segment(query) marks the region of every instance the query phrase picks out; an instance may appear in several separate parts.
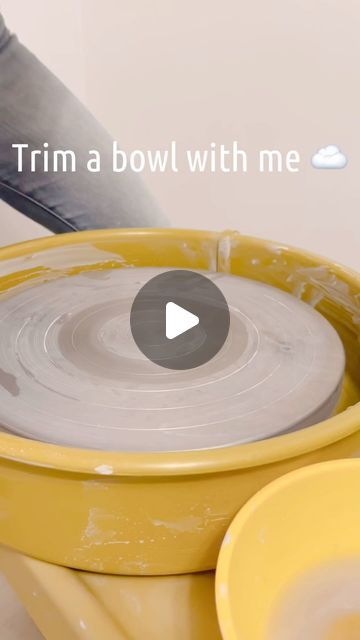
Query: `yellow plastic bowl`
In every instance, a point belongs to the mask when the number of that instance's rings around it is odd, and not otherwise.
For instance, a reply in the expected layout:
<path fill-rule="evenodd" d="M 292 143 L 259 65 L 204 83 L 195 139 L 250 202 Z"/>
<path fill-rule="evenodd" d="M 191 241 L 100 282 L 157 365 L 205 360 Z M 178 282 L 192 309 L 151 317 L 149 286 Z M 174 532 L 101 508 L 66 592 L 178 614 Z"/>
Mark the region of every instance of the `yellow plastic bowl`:
<path fill-rule="evenodd" d="M 314 304 L 331 321 L 342 337 L 347 355 L 347 371 L 338 415 L 312 427 L 265 441 L 219 449 L 179 453 L 130 453 L 84 450 L 57 446 L 0 433 L 0 542 L 26 554 L 54 563 L 90 571 L 131 575 L 175 574 L 214 569 L 221 541 L 231 521 L 242 505 L 257 491 L 272 480 L 293 469 L 319 461 L 356 455 L 360 450 L 360 406 L 354 406 L 360 398 L 359 338 L 360 328 L 360 277 L 351 271 L 316 256 L 231 232 L 218 233 L 180 230 L 139 230 L 129 229 L 86 232 L 57 236 L 11 246 L 0 251 L 0 292 L 43 276 L 54 278 L 64 274 L 63 255 L 74 267 L 65 269 L 68 275 L 87 269 L 133 266 L 161 266 L 210 269 L 229 272 L 262 281 L 291 292 Z M 99 257 L 94 261 L 94 247 Z"/>
<path fill-rule="evenodd" d="M 360 503 L 359 498 L 360 476 L 360 460 L 340 460 L 313 465 L 293 472 L 276 480 L 260 491 L 243 507 L 230 526 L 221 548 L 216 574 L 216 604 L 223 640 L 266 640 L 272 627 L 271 617 L 273 613 L 291 586 L 308 571 L 360 556 Z M 355 616 L 353 620 L 359 631 L 359 618 Z M 345 636 L 353 638 L 359 635 Z"/>

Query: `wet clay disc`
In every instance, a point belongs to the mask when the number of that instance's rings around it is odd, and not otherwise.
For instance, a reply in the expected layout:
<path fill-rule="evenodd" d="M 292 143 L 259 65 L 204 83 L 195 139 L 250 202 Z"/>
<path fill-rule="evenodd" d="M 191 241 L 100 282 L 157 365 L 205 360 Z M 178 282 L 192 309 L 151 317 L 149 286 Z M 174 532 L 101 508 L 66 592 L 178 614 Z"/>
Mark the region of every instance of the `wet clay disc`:
<path fill-rule="evenodd" d="M 316 423 L 332 414 L 338 400 L 344 368 L 344 354 L 341 341 L 332 326 L 312 307 L 275 288 L 243 278 L 226 274 L 202 272 L 214 281 L 224 295 L 230 308 L 230 329 L 225 344 L 209 362 L 194 369 L 178 371 L 166 369 L 146 359 L 133 340 L 130 327 L 130 311 L 133 300 L 143 285 L 158 274 L 168 270 L 156 268 L 117 268 L 64 276 L 10 290 L 1 294 L 0 315 L 0 422 L 6 430 L 30 438 L 63 445 L 98 449 L 132 451 L 178 451 L 222 447 L 267 438 Z"/>

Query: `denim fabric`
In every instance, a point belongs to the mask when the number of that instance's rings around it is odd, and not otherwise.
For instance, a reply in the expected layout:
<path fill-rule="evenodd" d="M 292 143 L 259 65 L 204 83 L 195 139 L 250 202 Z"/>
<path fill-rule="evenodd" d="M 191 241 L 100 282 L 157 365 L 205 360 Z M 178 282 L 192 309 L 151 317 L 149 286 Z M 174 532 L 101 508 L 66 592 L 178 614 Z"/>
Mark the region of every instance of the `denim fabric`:
<path fill-rule="evenodd" d="M 3 18 L 0 13 L 0 197 L 18 210 L 56 233 L 94 228 L 167 226 L 167 221 L 147 191 L 139 175 L 129 170 L 122 173 L 112 173 L 112 138 L 74 95 L 27 49 L 7 29 Z M 25 153 L 32 149 L 42 149 L 44 141 L 49 144 L 49 152 L 55 149 L 73 149 L 78 163 L 76 172 L 53 172 L 50 162 L 48 174 L 41 170 L 32 172 L 27 161 L 22 172 L 17 171 L 17 151 L 10 146 L 14 143 L 27 143 L 29 148 Z M 89 149 L 98 149 L 101 155 L 101 173 L 91 173 L 86 170 Z"/>

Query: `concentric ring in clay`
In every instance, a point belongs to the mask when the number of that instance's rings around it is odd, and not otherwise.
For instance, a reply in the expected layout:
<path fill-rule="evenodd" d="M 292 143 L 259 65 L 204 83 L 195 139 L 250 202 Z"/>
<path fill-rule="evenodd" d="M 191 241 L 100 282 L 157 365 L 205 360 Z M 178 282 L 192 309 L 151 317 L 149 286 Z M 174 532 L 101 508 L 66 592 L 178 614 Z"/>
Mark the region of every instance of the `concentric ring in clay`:
<path fill-rule="evenodd" d="M 202 272 L 213 280 L 226 297 L 230 308 L 231 322 L 228 339 L 217 355 L 205 365 L 188 371 L 171 371 L 146 360 L 132 339 L 129 320 L 131 305 L 136 294 L 147 281 L 165 270 L 158 268 L 112 268 L 105 270 L 85 271 L 76 275 L 60 275 L 45 282 L 38 277 L 24 287 L 14 287 L 0 296 L 0 424 L 8 431 L 25 437 L 68 446 L 109 450 L 136 451 L 179 451 L 224 447 L 271 437 L 318 422 L 333 412 L 339 396 L 344 367 L 344 353 L 340 339 L 330 324 L 313 308 L 284 292 L 257 282 L 226 274 Z"/>

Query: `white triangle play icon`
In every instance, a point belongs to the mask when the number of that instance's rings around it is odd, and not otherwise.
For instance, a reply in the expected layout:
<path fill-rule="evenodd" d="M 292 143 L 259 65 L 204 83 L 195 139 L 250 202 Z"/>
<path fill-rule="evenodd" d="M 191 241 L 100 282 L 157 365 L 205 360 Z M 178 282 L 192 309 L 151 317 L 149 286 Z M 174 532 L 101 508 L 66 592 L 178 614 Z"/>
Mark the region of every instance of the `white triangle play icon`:
<path fill-rule="evenodd" d="M 199 317 L 195 315 L 173 302 L 166 303 L 166 338 L 173 339 L 199 324 Z"/>

